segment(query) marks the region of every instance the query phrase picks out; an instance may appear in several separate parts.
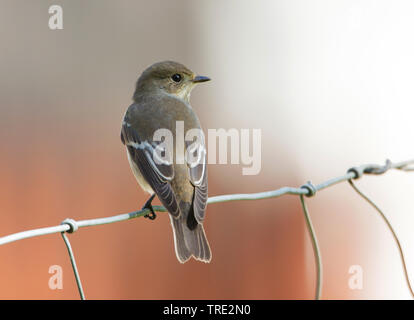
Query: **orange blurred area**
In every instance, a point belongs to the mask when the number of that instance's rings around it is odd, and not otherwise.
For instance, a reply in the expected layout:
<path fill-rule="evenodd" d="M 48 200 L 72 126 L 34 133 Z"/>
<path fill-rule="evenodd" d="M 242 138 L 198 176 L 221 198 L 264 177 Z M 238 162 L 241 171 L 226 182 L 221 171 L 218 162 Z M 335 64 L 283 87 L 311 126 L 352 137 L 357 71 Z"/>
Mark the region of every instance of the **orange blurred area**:
<path fill-rule="evenodd" d="M 114 224 L 84 228 L 69 236 L 72 244 L 87 297 L 99 299 L 113 298 L 118 299 L 210 299 L 214 298 L 255 299 L 306 297 L 303 224 L 299 204 L 295 199 L 265 200 L 259 202 L 211 204 L 208 208 L 208 216 L 205 226 L 213 252 L 213 262 L 206 264 L 192 261 L 181 266 L 175 258 L 171 226 L 167 214 L 160 213 L 154 222 L 141 218 Z M 130 171 L 125 154 L 117 135 L 106 139 L 107 146 L 96 144 L 88 148 L 82 141 L 86 138 L 80 134 L 74 141 L 80 141 L 78 146 L 74 143 L 67 157 L 67 149 L 44 133 L 45 141 L 31 146 L 29 152 L 10 147 L 10 152 L 0 165 L 2 169 L 1 234 L 33 228 L 56 225 L 67 217 L 77 220 L 106 216 L 136 210 L 144 203 L 146 196 L 138 187 Z M 59 234 L 55 234 L 16 242 L 2 246 L 0 254 L 2 262 L 0 276 L 3 289 L 0 293 L 2 299 L 44 299 L 77 298 L 75 283 L 66 249 Z M 48 286 L 49 275 L 48 270 L 51 265 L 62 265 L 64 275 L 63 290 L 50 290 Z M 226 191 L 215 181 L 220 178 L 213 168 L 210 174 L 210 189 L 219 193 Z M 26 160 L 21 158 L 30 153 L 30 168 L 25 167 Z"/>
<path fill-rule="evenodd" d="M 50 1 L 27 2 L 6 0 L 0 3 L 0 237 L 24 230 L 57 225 L 66 218 L 78 220 L 109 216 L 139 210 L 148 197 L 139 188 L 130 170 L 125 151 L 119 136 L 123 114 L 131 102 L 135 81 L 146 67 L 156 61 L 171 59 L 185 64 L 197 73 L 211 77 L 212 81 L 194 90 L 191 102 L 205 130 L 211 128 L 262 129 L 261 173 L 254 176 L 242 176 L 242 165 L 209 165 L 209 195 L 257 192 L 277 189 L 284 186 L 298 187 L 311 179 L 315 184 L 345 173 L 349 167 L 365 163 L 383 163 L 386 158 L 397 161 L 412 159 L 412 80 L 414 46 L 401 40 L 411 35 L 413 4 L 402 1 L 390 9 L 385 1 L 302 1 L 147 1 L 56 1 L 63 9 L 63 30 L 49 30 L 48 25 Z M 155 221 L 140 218 L 106 225 L 83 228 L 68 236 L 72 244 L 86 297 L 90 299 L 314 299 L 315 269 L 312 248 L 298 197 L 289 195 L 274 199 L 211 204 L 207 208 L 205 228 L 214 255 L 210 264 L 193 261 L 181 265 L 176 259 L 170 221 L 166 214 L 160 213 Z M 306 199 L 322 251 L 324 278 L 322 299 L 384 299 L 409 298 L 398 253 L 392 238 L 379 216 L 344 182 L 318 193 L 312 198 Z M 78 299 L 77 287 L 65 245 L 59 233 L 0 245 L 0 299 Z M 406 173 L 394 172 L 380 177 L 367 177 L 358 182 L 378 203 L 393 223 L 406 252 L 410 274 L 414 267 L 412 199 L 414 177 Z M 363 268 L 363 288 L 356 290 L 349 288 L 350 267 L 355 265 Z M 63 289 L 51 290 L 48 285 L 52 265 L 62 266 Z"/>

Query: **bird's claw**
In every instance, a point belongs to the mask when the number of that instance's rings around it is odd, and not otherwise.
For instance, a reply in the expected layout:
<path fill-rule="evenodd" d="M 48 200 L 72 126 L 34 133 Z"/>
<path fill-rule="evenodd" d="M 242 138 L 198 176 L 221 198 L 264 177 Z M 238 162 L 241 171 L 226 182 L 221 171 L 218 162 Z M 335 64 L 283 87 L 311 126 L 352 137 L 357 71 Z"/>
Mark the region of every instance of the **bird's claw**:
<path fill-rule="evenodd" d="M 149 218 L 151 220 L 155 220 L 157 216 L 154 211 L 151 205 L 148 207 L 144 209 L 148 209 L 152 212 L 143 216 L 146 218 Z"/>
<path fill-rule="evenodd" d="M 155 194 L 149 198 L 142 208 L 142 210 L 146 209 L 150 209 L 150 213 L 143 216 L 146 218 L 150 218 L 148 219 L 152 220 L 156 219 L 157 216 L 151 204 L 151 203 L 155 196 Z"/>

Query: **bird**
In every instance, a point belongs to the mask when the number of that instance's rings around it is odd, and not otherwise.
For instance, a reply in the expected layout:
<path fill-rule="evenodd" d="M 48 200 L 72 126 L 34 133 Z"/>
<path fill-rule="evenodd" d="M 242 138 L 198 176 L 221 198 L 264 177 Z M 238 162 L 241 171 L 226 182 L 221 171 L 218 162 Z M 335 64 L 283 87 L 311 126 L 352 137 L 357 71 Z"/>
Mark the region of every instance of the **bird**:
<path fill-rule="evenodd" d="M 205 218 L 208 195 L 208 186 L 205 142 L 202 134 L 195 141 L 183 141 L 183 147 L 184 155 L 178 151 L 180 142 L 176 132 L 181 123 L 185 132 L 195 129 L 202 132 L 200 121 L 190 104 L 190 94 L 195 85 L 211 80 L 207 77 L 198 75 L 182 64 L 172 61 L 161 61 L 153 64 L 145 69 L 137 80 L 133 97 L 133 102 L 126 111 L 122 122 L 121 133 L 121 141 L 126 146 L 127 157 L 132 171 L 140 187 L 151 195 L 142 208 L 147 209 L 151 212 L 145 216 L 153 220 L 156 216 L 151 203 L 156 195 L 168 212 L 173 232 L 175 252 L 179 262 L 186 263 L 191 257 L 196 260 L 209 263 L 212 256 L 210 246 L 206 236 L 203 224 Z M 167 137 L 163 141 L 153 137 L 159 130 L 166 130 L 172 134 L 174 144 L 166 143 Z M 187 155 L 193 155 L 198 161 L 182 161 Z"/>

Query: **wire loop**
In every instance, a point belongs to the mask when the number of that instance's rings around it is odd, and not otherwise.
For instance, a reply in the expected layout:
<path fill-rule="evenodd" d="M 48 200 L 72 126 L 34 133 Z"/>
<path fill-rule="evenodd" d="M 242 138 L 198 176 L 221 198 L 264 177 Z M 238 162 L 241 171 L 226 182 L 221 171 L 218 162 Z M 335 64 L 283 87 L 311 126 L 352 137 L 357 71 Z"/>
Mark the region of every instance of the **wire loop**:
<path fill-rule="evenodd" d="M 66 224 L 71 228 L 65 232 L 69 233 L 72 233 L 78 230 L 79 227 L 77 222 L 74 219 L 68 218 L 61 222 L 62 225 Z"/>
<path fill-rule="evenodd" d="M 315 186 L 310 182 L 312 181 L 308 181 L 308 182 L 300 187 L 300 188 L 305 189 L 308 191 L 307 194 L 304 195 L 307 197 L 312 197 L 316 194 L 317 190 Z"/>
<path fill-rule="evenodd" d="M 354 173 L 355 177 L 351 179 L 358 179 L 362 177 L 364 173 L 364 169 L 361 167 L 353 167 L 349 169 L 348 168 L 347 173 Z"/>
<path fill-rule="evenodd" d="M 391 168 L 392 164 L 392 163 L 388 158 L 384 166 L 378 166 L 374 165 L 370 167 L 365 168 L 364 173 L 367 174 L 373 174 L 377 175 L 382 174 L 389 170 Z"/>

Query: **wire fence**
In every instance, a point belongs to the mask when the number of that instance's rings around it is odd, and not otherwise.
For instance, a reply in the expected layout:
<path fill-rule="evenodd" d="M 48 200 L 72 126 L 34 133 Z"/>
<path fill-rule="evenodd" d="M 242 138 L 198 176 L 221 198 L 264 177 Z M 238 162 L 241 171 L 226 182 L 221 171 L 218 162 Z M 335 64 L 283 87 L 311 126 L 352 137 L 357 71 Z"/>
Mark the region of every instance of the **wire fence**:
<path fill-rule="evenodd" d="M 411 285 L 404 255 L 401 244 L 391 224 L 379 207 L 361 191 L 356 186 L 353 181 L 360 178 L 364 175 L 378 175 L 383 174 L 392 169 L 400 170 L 405 172 L 414 171 L 414 159 L 396 163 L 387 160 L 385 165 L 369 164 L 350 168 L 344 175 L 333 178 L 314 186 L 310 181 L 298 188 L 290 187 L 283 187 L 276 190 L 256 193 L 221 195 L 208 198 L 208 204 L 232 201 L 251 200 L 256 200 L 280 197 L 284 195 L 299 195 L 307 227 L 312 243 L 316 267 L 316 276 L 315 299 L 320 299 L 322 292 L 323 271 L 321 255 L 314 227 L 305 202 L 305 197 L 312 197 L 319 191 L 327 188 L 342 182 L 348 181 L 352 188 L 377 211 L 386 224 L 393 236 L 398 248 L 403 267 L 406 282 L 412 296 L 414 299 L 414 292 Z M 76 221 L 73 219 L 65 219 L 60 225 L 49 227 L 30 230 L 11 234 L 0 238 L 0 245 L 2 245 L 24 239 L 56 233 L 61 233 L 69 255 L 81 300 L 85 300 L 85 296 L 79 274 L 72 248 L 66 233 L 72 233 L 81 228 L 113 223 L 127 220 L 144 216 L 150 213 L 150 209 L 142 209 L 142 210 L 101 218 Z M 154 211 L 161 212 L 168 212 L 163 206 L 153 206 Z"/>

